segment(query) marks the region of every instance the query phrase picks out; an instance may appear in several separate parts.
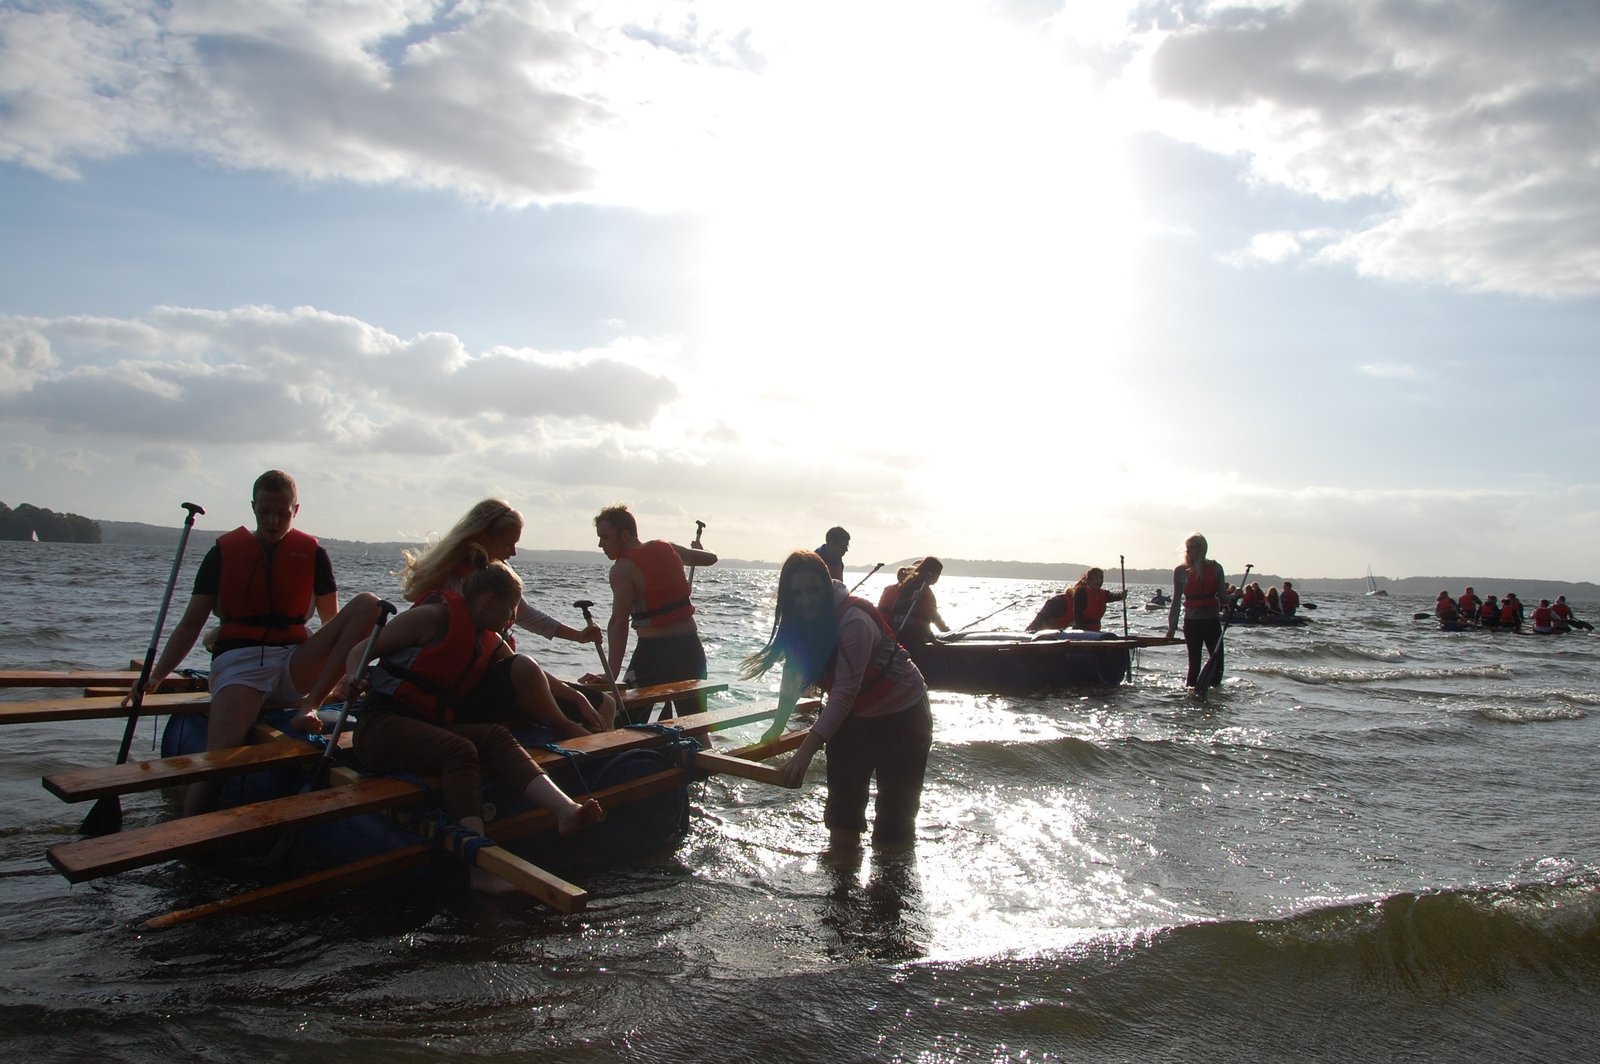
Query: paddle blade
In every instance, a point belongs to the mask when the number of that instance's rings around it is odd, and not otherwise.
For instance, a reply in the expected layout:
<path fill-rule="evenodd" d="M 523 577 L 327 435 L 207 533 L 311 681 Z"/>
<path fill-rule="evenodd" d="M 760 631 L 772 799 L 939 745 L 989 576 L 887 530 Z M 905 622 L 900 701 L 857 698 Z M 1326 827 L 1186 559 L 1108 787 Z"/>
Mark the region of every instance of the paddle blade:
<path fill-rule="evenodd" d="M 1219 655 L 1214 652 L 1208 658 L 1197 675 L 1194 687 L 1196 695 L 1202 698 L 1210 687 L 1216 684 L 1219 678 L 1221 669 L 1221 660 Z"/>
<path fill-rule="evenodd" d="M 119 798 L 115 796 L 105 796 L 96 801 L 78 828 L 80 834 L 93 837 L 106 835 L 119 831 L 122 823 L 122 812 Z"/>

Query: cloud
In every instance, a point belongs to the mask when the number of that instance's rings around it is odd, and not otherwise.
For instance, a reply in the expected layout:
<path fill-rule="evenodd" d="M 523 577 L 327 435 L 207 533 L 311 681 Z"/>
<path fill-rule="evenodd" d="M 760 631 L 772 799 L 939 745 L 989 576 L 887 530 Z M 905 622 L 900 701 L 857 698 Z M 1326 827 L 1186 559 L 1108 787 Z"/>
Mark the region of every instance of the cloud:
<path fill-rule="evenodd" d="M 265 1 L 251 4 L 129 3 L 116 9 L 10 10 L 0 46 L 0 158 L 58 176 L 75 176 L 83 162 L 152 148 L 175 149 L 236 167 L 266 169 L 319 179 L 406 183 L 461 191 L 488 201 L 518 203 L 605 199 L 625 186 L 656 197 L 616 163 L 644 164 L 657 188 L 696 186 L 697 179 L 671 175 L 698 167 L 688 142 L 710 140 L 696 111 L 707 81 L 722 82 L 757 64 L 742 25 L 714 31 L 709 13 L 669 6 L 653 14 L 649 27 L 630 20 L 635 4 L 514 2 L 442 5 L 399 1 L 331 5 Z"/>
<path fill-rule="evenodd" d="M 679 392 L 665 372 L 644 363 L 672 354 L 674 344 L 624 337 L 601 351 L 558 353 L 503 349 L 475 354 L 449 334 L 427 334 L 408 341 L 356 319 L 311 308 L 244 307 L 226 311 L 161 306 L 143 320 L 72 317 L 57 319 L 0 318 L 0 347 L 11 388 L 0 396 L 0 414 L 57 431 L 149 440 L 167 445 L 175 435 L 212 441 L 211 447 L 286 440 L 434 455 L 511 435 L 536 438 L 552 424 L 583 423 L 602 431 L 645 427 Z M 158 451 L 146 451 L 151 461 L 171 461 Z"/>
<path fill-rule="evenodd" d="M 1172 108 L 1161 123 L 1166 132 L 1214 150 L 1244 155 L 1255 180 L 1339 202 L 1372 202 L 1372 220 L 1329 245 L 1324 258 L 1348 263 L 1363 274 L 1389 279 L 1441 283 L 1473 290 L 1566 297 L 1600 294 L 1600 224 L 1591 205 L 1600 201 L 1600 173 L 1592 154 L 1600 132 L 1600 7 L 1582 0 L 1531 5 L 1514 0 L 1463 4 L 1409 0 L 1302 0 L 1298 2 L 1211 4 L 1199 20 L 1163 36 L 1149 59 L 1150 84 Z"/>
<path fill-rule="evenodd" d="M 1357 367 L 1359 373 L 1369 377 L 1385 380 L 1417 380 L 1420 375 L 1416 367 L 1410 364 L 1396 363 L 1368 363 Z"/>

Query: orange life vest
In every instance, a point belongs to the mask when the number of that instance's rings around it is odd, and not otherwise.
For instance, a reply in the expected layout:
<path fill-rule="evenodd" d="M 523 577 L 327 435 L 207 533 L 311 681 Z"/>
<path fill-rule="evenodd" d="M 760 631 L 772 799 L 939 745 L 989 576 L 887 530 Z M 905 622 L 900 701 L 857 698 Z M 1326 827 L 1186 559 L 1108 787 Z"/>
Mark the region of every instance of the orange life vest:
<path fill-rule="evenodd" d="M 1480 605 L 1480 601 L 1474 593 L 1470 592 L 1464 592 L 1457 601 L 1458 607 L 1463 614 L 1471 615 L 1476 613 Z"/>
<path fill-rule="evenodd" d="M 221 557 L 221 572 L 215 611 L 221 622 L 217 641 L 279 646 L 300 644 L 310 637 L 305 624 L 313 608 L 317 539 L 292 528 L 269 554 L 252 530 L 241 526 L 217 539 Z"/>
<path fill-rule="evenodd" d="M 861 685 L 851 711 L 873 706 L 890 693 L 891 687 L 887 680 L 899 654 L 904 652 L 898 643 L 894 628 L 879 610 L 867 600 L 854 596 L 847 596 L 835 609 L 836 624 L 841 624 L 850 608 L 859 609 L 873 619 L 879 629 L 879 636 L 863 673 Z M 825 691 L 831 691 L 834 686 L 838 652 L 836 647 L 816 684 Z"/>
<path fill-rule="evenodd" d="M 442 602 L 448 610 L 445 630 L 431 642 L 405 649 L 379 660 L 373 670 L 372 689 L 391 697 L 423 718 L 446 723 L 455 720 L 461 703 L 481 682 L 502 640 L 497 632 L 477 630 L 464 597 L 454 591 L 435 591 L 423 597 L 413 608 Z"/>
<path fill-rule="evenodd" d="M 1202 565 L 1200 574 L 1188 569 L 1186 574 L 1183 592 L 1186 608 L 1217 608 L 1220 604 L 1221 581 L 1218 575 L 1219 565 L 1209 559 Z"/>
<path fill-rule="evenodd" d="M 696 611 L 690 599 L 690 587 L 684 572 L 683 564 L 672 544 L 662 540 L 653 540 L 621 555 L 639 567 L 643 575 L 644 606 L 630 614 L 634 629 L 670 626 L 692 617 Z"/>
<path fill-rule="evenodd" d="M 1292 588 L 1288 588 L 1283 591 L 1280 596 L 1280 604 L 1282 609 L 1286 612 L 1291 611 L 1297 608 L 1299 604 L 1300 598 L 1297 591 Z"/>
<path fill-rule="evenodd" d="M 1506 601 L 1501 605 L 1500 617 L 1502 624 L 1513 624 L 1517 621 L 1518 609 L 1517 603 L 1513 601 Z"/>
<path fill-rule="evenodd" d="M 1436 616 L 1441 619 L 1452 616 L 1458 615 L 1457 605 L 1445 595 L 1436 600 L 1436 606 L 1435 610 Z"/>
<path fill-rule="evenodd" d="M 1080 613 L 1076 607 L 1077 594 L 1070 596 L 1069 616 L 1066 622 L 1084 630 L 1097 631 L 1100 627 L 1100 622 L 1104 615 L 1108 601 L 1108 594 L 1104 588 L 1092 588 L 1086 586 L 1080 590 L 1084 596 L 1084 607 Z"/>
<path fill-rule="evenodd" d="M 1534 608 L 1531 615 L 1532 623 L 1535 628 L 1551 628 L 1553 621 L 1553 610 L 1545 605 Z"/>

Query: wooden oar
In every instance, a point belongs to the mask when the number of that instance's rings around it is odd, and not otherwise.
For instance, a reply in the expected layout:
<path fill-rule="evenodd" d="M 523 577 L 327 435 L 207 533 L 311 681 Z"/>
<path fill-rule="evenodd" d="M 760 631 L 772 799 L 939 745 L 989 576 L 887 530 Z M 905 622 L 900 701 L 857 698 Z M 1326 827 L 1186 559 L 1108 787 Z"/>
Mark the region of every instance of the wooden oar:
<path fill-rule="evenodd" d="M 965 625 L 952 634 L 957 634 L 1012 608 L 1021 602 L 1023 598 L 1017 598 L 996 610 Z"/>
<path fill-rule="evenodd" d="M 144 924 L 147 929 L 158 930 L 216 915 L 273 910 L 315 899 L 425 865 L 435 858 L 437 850 L 429 844 L 417 844 L 223 899 L 153 918 Z M 594 792 L 591 796 L 610 809 L 676 790 L 683 782 L 683 769 L 671 768 Z M 554 816 L 540 808 L 488 823 L 485 832 L 499 843 L 557 826 Z M 732 756 L 753 759 L 770 757 L 796 748 L 808 732 L 801 730 L 781 736 L 776 741 L 736 750 Z M 816 708 L 814 700 L 807 708 Z"/>
<path fill-rule="evenodd" d="M 116 760 L 119 765 L 127 761 L 144 698 L 144 687 L 149 681 L 186 546 L 197 515 L 206 513 L 198 504 L 185 502 L 181 505 L 187 512 L 147 652 L 143 661 L 139 677 L 132 690 L 127 722 Z M 122 814 L 119 800 L 113 796 L 97 800 L 79 827 L 80 834 L 101 835 L 116 831 L 121 826 Z"/>
<path fill-rule="evenodd" d="M 616 701 L 616 712 L 626 720 L 632 719 L 627 702 L 606 657 L 603 645 L 596 643 L 596 651 L 602 668 L 601 673 L 606 680 Z M 574 608 L 579 609 L 587 626 L 594 626 L 591 610 L 595 603 L 590 600 L 578 600 L 573 603 Z"/>
<path fill-rule="evenodd" d="M 696 550 L 702 549 L 701 542 L 703 531 L 706 526 L 705 522 L 698 520 L 695 522 L 696 530 L 692 545 Z M 690 566 L 689 575 L 689 584 L 691 592 L 693 588 L 696 570 L 696 566 Z"/>

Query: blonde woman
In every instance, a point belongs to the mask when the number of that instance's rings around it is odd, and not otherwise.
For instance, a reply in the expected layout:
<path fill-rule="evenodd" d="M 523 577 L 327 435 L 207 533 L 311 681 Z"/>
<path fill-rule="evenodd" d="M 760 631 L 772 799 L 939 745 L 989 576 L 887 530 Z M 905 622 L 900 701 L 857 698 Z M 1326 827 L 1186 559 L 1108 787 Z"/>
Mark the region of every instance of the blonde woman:
<path fill-rule="evenodd" d="M 405 551 L 405 568 L 400 578 L 404 599 L 414 603 L 436 590 L 459 591 L 465 578 L 474 570 L 473 556 L 479 550 L 492 562 L 506 562 L 515 555 L 524 525 L 523 516 L 505 500 L 490 498 L 477 503 L 436 543 L 420 552 Z M 611 729 L 618 707 L 608 693 L 597 708 L 581 692 L 547 674 L 530 655 L 518 654 L 502 662 L 486 681 L 505 703 L 514 703 L 521 711 L 565 737 Z M 519 596 L 513 624 L 548 639 L 561 638 L 580 643 L 600 643 L 602 635 L 598 625 L 576 630 L 530 605 L 524 596 Z M 582 718 L 582 723 L 573 722 L 556 702 L 569 707 Z"/>

